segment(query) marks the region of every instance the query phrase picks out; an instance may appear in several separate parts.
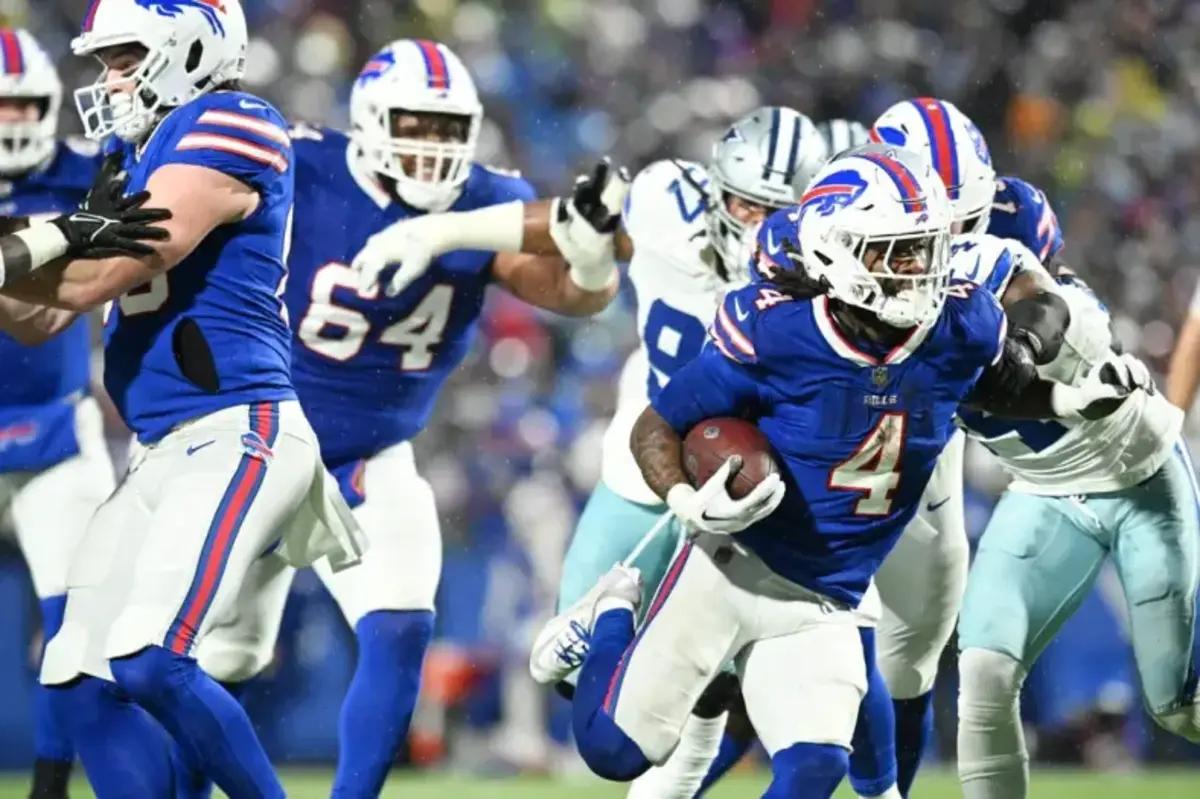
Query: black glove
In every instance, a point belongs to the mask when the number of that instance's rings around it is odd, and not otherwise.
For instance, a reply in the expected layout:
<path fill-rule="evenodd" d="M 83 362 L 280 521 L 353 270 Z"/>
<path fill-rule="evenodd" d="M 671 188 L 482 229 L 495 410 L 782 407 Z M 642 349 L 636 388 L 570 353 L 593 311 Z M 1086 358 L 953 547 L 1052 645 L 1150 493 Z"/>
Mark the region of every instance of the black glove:
<path fill-rule="evenodd" d="M 613 179 L 629 183 L 628 171 L 623 167 L 617 168 L 615 176 L 609 174 L 614 170 L 610 160 L 606 157 L 596 164 L 591 175 L 581 175 L 576 180 L 570 202 L 580 217 L 584 218 L 598 233 L 606 234 L 615 231 L 620 219 L 622 208 L 609 208 L 602 198 Z M 559 203 L 559 222 L 565 222 L 567 213 L 563 203 Z"/>
<path fill-rule="evenodd" d="M 74 258 L 102 258 L 120 255 L 152 255 L 156 250 L 145 242 L 169 239 L 169 231 L 151 224 L 172 218 L 171 211 L 164 209 L 142 208 L 150 196 L 146 190 L 126 197 L 124 190 L 128 179 L 122 172 L 119 158 L 109 157 L 104 163 L 81 209 L 72 213 L 63 215 L 51 221 L 64 235 L 68 243 L 68 256 Z"/>

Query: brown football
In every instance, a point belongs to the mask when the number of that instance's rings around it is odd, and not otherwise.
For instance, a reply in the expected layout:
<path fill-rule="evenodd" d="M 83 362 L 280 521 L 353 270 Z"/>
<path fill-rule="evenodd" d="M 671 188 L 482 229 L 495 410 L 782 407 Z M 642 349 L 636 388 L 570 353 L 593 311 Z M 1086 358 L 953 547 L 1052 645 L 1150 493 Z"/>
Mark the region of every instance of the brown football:
<path fill-rule="evenodd" d="M 730 456 L 741 456 L 742 466 L 729 481 L 728 489 L 731 497 L 737 499 L 743 497 L 768 475 L 778 471 L 770 446 L 762 432 L 753 424 L 745 420 L 732 417 L 716 417 L 701 421 L 689 431 L 683 442 L 683 466 L 694 487 L 700 487 L 713 475 Z"/>

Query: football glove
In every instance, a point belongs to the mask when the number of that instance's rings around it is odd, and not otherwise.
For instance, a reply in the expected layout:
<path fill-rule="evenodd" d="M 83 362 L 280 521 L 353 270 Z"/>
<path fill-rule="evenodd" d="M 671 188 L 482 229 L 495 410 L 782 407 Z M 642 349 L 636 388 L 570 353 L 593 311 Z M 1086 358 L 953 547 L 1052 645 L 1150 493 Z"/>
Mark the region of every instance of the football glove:
<path fill-rule="evenodd" d="M 590 175 L 578 176 L 570 198 L 555 198 L 551 208 L 549 233 L 570 267 L 570 276 L 579 287 L 588 291 L 599 291 L 610 285 L 616 274 L 614 237 L 630 184 L 628 173 L 624 168 L 614 168 L 606 157 L 596 165 Z"/>
<path fill-rule="evenodd" d="M 149 192 L 143 191 L 135 194 L 106 199 L 106 211 L 99 212 L 82 209 L 56 218 L 50 221 L 63 235 L 67 243 L 67 256 L 73 258 L 103 258 L 122 255 L 141 256 L 154 254 L 155 250 L 148 242 L 168 240 L 168 230 L 152 224 L 170 219 L 172 215 L 169 210 L 143 207 L 150 197 Z"/>
<path fill-rule="evenodd" d="M 689 530 L 718 534 L 730 534 L 742 531 L 774 512 L 784 498 L 785 486 L 778 473 L 771 473 L 743 498 L 735 499 L 728 493 L 728 481 L 742 467 L 740 456 L 730 456 L 699 490 L 686 483 L 678 483 L 670 489 L 666 498 L 668 507 Z"/>
<path fill-rule="evenodd" d="M 1064 418 L 1079 417 L 1089 419 L 1101 418 L 1110 413 L 1130 394 L 1140 389 L 1153 393 L 1154 385 L 1148 368 L 1137 358 L 1129 354 L 1117 355 L 1113 352 L 1107 359 L 1090 370 L 1081 383 L 1075 386 L 1055 382 L 1051 390 L 1051 407 L 1056 415 Z"/>

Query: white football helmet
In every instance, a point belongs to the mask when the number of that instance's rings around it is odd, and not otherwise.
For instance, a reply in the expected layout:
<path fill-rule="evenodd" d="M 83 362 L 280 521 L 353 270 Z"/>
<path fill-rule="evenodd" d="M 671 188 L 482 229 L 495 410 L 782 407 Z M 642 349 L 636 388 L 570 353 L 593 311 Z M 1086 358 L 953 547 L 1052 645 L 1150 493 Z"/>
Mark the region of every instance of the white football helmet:
<path fill-rule="evenodd" d="M 869 133 L 865 126 L 858 121 L 840 118 L 835 118 L 819 122 L 816 126 L 825 143 L 830 158 L 837 156 L 846 150 L 866 143 L 869 139 Z"/>
<path fill-rule="evenodd" d="M 31 170 L 51 157 L 54 152 L 58 120 L 62 102 L 63 88 L 53 63 L 34 37 L 24 29 L 0 28 L 0 56 L 3 62 L 3 72 L 0 76 L 0 99 L 31 100 L 37 103 L 40 117 L 34 121 L 0 122 L 0 174 L 15 175 Z"/>
<path fill-rule="evenodd" d="M 425 40 L 404 39 L 391 43 L 368 61 L 354 84 L 349 106 L 354 140 L 368 168 L 395 181 L 397 193 L 404 202 L 416 208 L 434 212 L 445 211 L 455 202 L 470 174 L 484 113 L 473 81 L 464 64 L 446 45 Z M 397 134 L 396 116 L 404 113 L 439 118 L 448 125 L 444 135 L 426 137 Z"/>
<path fill-rule="evenodd" d="M 952 211 L 945 187 L 929 163 L 917 155 L 888 145 L 868 144 L 847 152 L 826 165 L 812 180 L 800 201 L 799 240 L 802 265 L 811 278 L 826 282 L 829 295 L 849 305 L 867 310 L 893 327 L 908 328 L 935 322 L 945 301 L 949 283 L 949 245 Z"/>
<path fill-rule="evenodd" d="M 745 267 L 747 247 L 747 228 L 757 229 L 757 225 L 747 225 L 731 214 L 727 206 L 728 194 L 775 210 L 795 203 L 812 177 L 828 157 L 824 141 L 809 118 L 793 109 L 782 107 L 760 107 L 734 123 L 714 145 L 708 173 L 712 182 L 707 213 L 710 242 L 728 270 L 733 271 Z"/>
<path fill-rule="evenodd" d="M 139 142 L 152 130 L 164 111 L 183 105 L 225 83 L 243 78 L 247 46 L 247 29 L 240 0 L 91 0 L 80 35 L 71 43 L 76 56 L 96 55 L 103 49 L 119 45 L 139 44 L 148 52 L 133 73 L 123 78 L 111 78 L 106 67 L 96 82 L 74 92 L 86 137 L 97 141 L 113 133 L 127 142 Z M 130 82 L 132 91 L 112 91 L 112 84 Z"/>
<path fill-rule="evenodd" d="M 954 232 L 986 233 L 996 189 L 996 176 L 987 144 L 976 125 L 950 102 L 928 97 L 918 97 L 895 104 L 876 120 L 870 131 L 871 140 L 916 152 L 931 161 L 946 187 L 960 229 Z"/>

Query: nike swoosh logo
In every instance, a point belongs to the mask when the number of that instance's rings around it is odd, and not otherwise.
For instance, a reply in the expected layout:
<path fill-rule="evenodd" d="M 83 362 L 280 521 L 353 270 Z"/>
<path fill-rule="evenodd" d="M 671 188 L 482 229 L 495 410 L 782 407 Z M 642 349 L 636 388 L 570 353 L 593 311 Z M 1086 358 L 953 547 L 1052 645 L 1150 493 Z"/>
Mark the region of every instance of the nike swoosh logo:
<path fill-rule="evenodd" d="M 734 299 L 734 303 L 735 313 L 739 321 L 743 321 L 747 319 L 750 313 L 746 312 L 743 312 L 737 299 Z"/>
<path fill-rule="evenodd" d="M 240 100 L 238 104 L 240 108 L 248 110 L 267 110 L 268 106 L 262 103 L 258 103 L 245 100 Z"/>
<path fill-rule="evenodd" d="M 196 452 L 216 442 L 214 440 L 210 440 L 198 445 L 192 445 L 187 448 L 186 453 L 189 456 L 193 455 Z"/>
<path fill-rule="evenodd" d="M 778 254 L 781 250 L 781 245 L 775 242 L 772 229 L 768 229 L 767 234 L 767 245 L 768 253 L 772 255 Z"/>
<path fill-rule="evenodd" d="M 949 502 L 951 498 L 948 497 L 936 503 L 929 503 L 927 506 L 927 510 L 931 513 Z"/>

